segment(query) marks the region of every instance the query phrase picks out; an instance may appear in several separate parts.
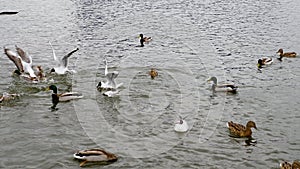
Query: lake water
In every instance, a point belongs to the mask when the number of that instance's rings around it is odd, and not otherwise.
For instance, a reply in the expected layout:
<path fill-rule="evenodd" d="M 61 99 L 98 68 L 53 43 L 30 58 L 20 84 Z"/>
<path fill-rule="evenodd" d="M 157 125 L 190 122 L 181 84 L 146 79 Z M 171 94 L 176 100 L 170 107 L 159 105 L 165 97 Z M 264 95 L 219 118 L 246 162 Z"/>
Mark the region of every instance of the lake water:
<path fill-rule="evenodd" d="M 280 63 L 275 54 L 279 48 L 300 53 L 300 2 L 295 0 L 262 0 L 222 1 L 218 0 L 184 1 L 177 0 L 161 1 L 113 1 L 109 0 L 101 1 L 86 0 L 10 1 L 0 0 L 0 11 L 19 11 L 18 15 L 0 15 L 0 45 L 13 49 L 16 44 L 32 56 L 34 65 L 41 65 L 47 73 L 55 65 L 48 41 L 53 44 L 57 54 L 60 58 L 78 46 L 80 50 L 69 59 L 69 67 L 77 72 L 63 76 L 50 75 L 49 79 L 55 80 L 36 84 L 27 83 L 11 75 L 16 66 L 3 53 L 0 58 L 0 92 L 21 93 L 20 99 L 1 105 L 0 110 L 0 168 L 79 168 L 79 162 L 73 159 L 73 153 L 77 150 L 92 148 L 103 148 L 119 156 L 119 160 L 111 164 L 88 164 L 86 168 L 252 168 L 279 168 L 279 163 L 284 160 L 292 161 L 300 158 L 300 134 L 299 95 L 300 73 L 299 58 L 286 58 Z M 104 97 L 96 88 L 97 83 L 104 78 L 104 59 L 107 58 L 110 71 L 119 71 L 118 82 L 124 83 L 119 96 L 114 98 Z M 244 140 L 230 137 L 226 125 L 227 120 L 245 124 L 250 120 L 255 121 L 259 130 L 253 130 L 253 136 L 258 142 L 254 145 L 246 146 Z M 56 84 L 60 92 L 73 90 L 83 93 L 84 99 L 58 104 L 58 110 L 53 112 L 49 109 L 51 105 L 51 93 L 44 90 L 51 84 Z M 238 87 L 238 94 L 232 95 L 223 93 L 211 94 L 210 85 L 206 80 L 211 76 L 217 76 L 219 81 L 234 82 Z M 185 117 L 191 129 L 185 134 L 174 133 L 173 126 L 179 115 Z M 264 56 L 274 57 L 274 64 L 258 72 L 256 65 L 257 59 Z M 141 49 L 138 37 L 141 32 L 154 40 Z M 146 73 L 152 68 L 157 68 L 159 76 L 153 80 Z"/>

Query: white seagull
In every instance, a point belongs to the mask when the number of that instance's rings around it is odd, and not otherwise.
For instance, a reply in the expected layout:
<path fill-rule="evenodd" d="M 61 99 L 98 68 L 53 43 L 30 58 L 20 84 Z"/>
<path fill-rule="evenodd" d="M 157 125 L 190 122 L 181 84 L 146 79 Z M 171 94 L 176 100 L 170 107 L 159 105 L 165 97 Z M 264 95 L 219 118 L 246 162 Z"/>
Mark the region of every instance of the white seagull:
<path fill-rule="evenodd" d="M 68 67 L 68 58 L 74 53 L 80 49 L 78 48 L 77 48 L 72 51 L 66 55 L 60 60 L 56 57 L 55 51 L 50 41 L 49 42 L 49 43 L 52 49 L 53 55 L 54 60 L 57 62 L 57 67 L 55 67 L 51 69 L 50 73 L 54 72 L 58 74 L 65 74 L 67 72 L 74 72 L 74 70 L 69 70 Z"/>
<path fill-rule="evenodd" d="M 177 132 L 187 132 L 189 128 L 188 124 L 187 123 L 184 119 L 185 118 L 183 118 L 180 116 L 179 115 L 180 120 L 175 122 L 174 130 Z"/>
<path fill-rule="evenodd" d="M 37 80 L 37 78 L 32 68 L 32 59 L 30 55 L 28 56 L 22 49 L 17 46 L 15 46 L 16 48 L 17 53 L 16 53 L 11 50 L 7 48 L 4 48 L 4 51 L 5 53 L 11 61 L 13 61 L 16 66 L 18 70 L 15 71 L 15 73 L 16 73 L 25 77 L 25 76 L 32 80 Z M 29 77 L 23 74 L 21 73 L 28 73 L 29 75 Z"/>
<path fill-rule="evenodd" d="M 122 86 L 124 84 L 122 83 L 117 84 L 115 80 L 115 78 L 117 78 L 119 74 L 118 71 L 108 72 L 107 64 L 107 60 L 105 58 L 105 75 L 107 79 L 107 81 L 103 82 L 104 81 L 100 81 L 97 86 L 97 89 L 102 90 L 109 90 L 116 89 Z M 117 91 L 116 93 L 118 93 Z"/>

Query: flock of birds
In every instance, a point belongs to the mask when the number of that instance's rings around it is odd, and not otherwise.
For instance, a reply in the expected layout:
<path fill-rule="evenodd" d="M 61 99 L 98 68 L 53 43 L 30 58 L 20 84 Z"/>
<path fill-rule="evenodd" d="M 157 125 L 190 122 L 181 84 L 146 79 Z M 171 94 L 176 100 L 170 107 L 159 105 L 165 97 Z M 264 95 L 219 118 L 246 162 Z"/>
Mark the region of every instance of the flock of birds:
<path fill-rule="evenodd" d="M 42 81 L 46 81 L 47 78 L 41 66 L 36 66 L 35 72 L 33 69 L 32 60 L 31 56 L 26 53 L 19 47 L 15 45 L 16 52 L 15 52 L 8 48 L 4 47 L 4 52 L 7 56 L 15 65 L 17 69 L 13 73 L 25 80 L 33 83 L 37 83 Z M 95 162 L 112 162 L 117 161 L 118 157 L 114 154 L 108 152 L 102 149 L 90 149 L 78 151 L 72 156 L 77 159 L 81 160 L 80 166 L 84 166 L 88 161 Z M 117 83 L 116 80 L 119 74 L 117 71 L 109 72 L 108 69 L 107 59 L 105 57 L 105 67 L 104 74 L 107 80 L 103 81 L 100 81 L 96 87 L 104 96 L 111 97 L 117 96 L 123 83 Z M 251 143 L 256 142 L 252 137 L 252 133 L 251 128 L 257 129 L 255 122 L 251 121 L 247 122 L 246 126 L 231 121 L 226 124 L 232 137 L 242 137 L 249 138 Z M 83 98 L 82 94 L 76 92 L 58 93 L 58 89 L 55 85 L 51 85 L 46 89 L 52 91 L 52 103 L 51 110 L 57 110 L 56 106 L 60 102 Z M 75 70 L 68 70 L 68 58 L 80 49 L 76 48 L 60 59 L 57 58 L 55 51 L 51 43 L 49 42 L 51 47 L 54 59 L 57 63 L 56 67 L 51 69 L 50 73 L 65 74 L 68 72 L 75 73 Z M 211 88 L 213 92 L 227 92 L 236 93 L 238 88 L 234 83 L 218 83 L 218 82 L 216 77 L 211 77 L 207 81 L 213 83 Z M 185 133 L 190 129 L 184 117 L 179 116 L 179 120 L 175 122 L 174 131 L 181 133 Z M 293 169 L 300 168 L 300 165 L 299 161 L 295 161 L 291 164 L 285 161 L 279 165 L 283 169 Z M 273 59 L 265 57 L 258 60 L 257 66 L 260 69 L 267 65 L 273 64 Z M 18 94 L 10 94 L 5 92 L 0 98 L 0 103 L 11 100 L 19 96 Z M 282 61 L 282 57 L 295 57 L 298 55 L 294 52 L 284 53 L 282 49 L 279 49 L 277 53 L 279 56 L 278 60 Z M 149 43 L 152 39 L 151 37 L 145 37 L 140 33 L 140 47 L 144 47 L 144 43 Z M 152 68 L 148 73 L 153 80 L 159 75 L 156 69 Z"/>

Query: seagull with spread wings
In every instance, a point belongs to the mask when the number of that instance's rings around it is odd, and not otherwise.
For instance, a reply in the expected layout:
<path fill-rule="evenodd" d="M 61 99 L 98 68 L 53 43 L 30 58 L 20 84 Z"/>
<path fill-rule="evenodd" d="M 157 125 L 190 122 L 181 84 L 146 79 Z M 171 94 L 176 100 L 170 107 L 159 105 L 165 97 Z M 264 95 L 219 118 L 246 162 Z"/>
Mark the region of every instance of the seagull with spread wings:
<path fill-rule="evenodd" d="M 124 84 L 122 83 L 117 84 L 115 80 L 118 77 L 119 73 L 118 71 L 108 72 L 107 60 L 105 58 L 105 70 L 104 74 L 106 77 L 107 81 L 100 81 L 97 86 L 98 90 L 109 90 L 116 89 L 122 86 Z"/>
<path fill-rule="evenodd" d="M 54 60 L 57 62 L 57 66 L 51 69 L 50 73 L 54 72 L 58 74 L 65 74 L 67 72 L 74 72 L 74 70 L 69 70 L 68 67 L 68 58 L 74 53 L 80 49 L 78 48 L 77 48 L 72 51 L 66 55 L 61 59 L 59 60 L 56 56 L 55 51 L 50 41 L 49 43 L 52 49 L 53 55 Z"/>
<path fill-rule="evenodd" d="M 31 56 L 26 54 L 23 50 L 16 45 L 16 49 L 17 53 L 16 53 L 10 49 L 4 47 L 4 51 L 5 53 L 11 61 L 13 61 L 16 66 L 18 70 L 14 71 L 18 74 L 28 78 L 29 79 L 35 81 L 37 80 L 37 77 L 34 72 L 32 68 L 32 60 Z M 29 75 L 29 76 L 26 74 L 24 73 L 28 73 Z"/>

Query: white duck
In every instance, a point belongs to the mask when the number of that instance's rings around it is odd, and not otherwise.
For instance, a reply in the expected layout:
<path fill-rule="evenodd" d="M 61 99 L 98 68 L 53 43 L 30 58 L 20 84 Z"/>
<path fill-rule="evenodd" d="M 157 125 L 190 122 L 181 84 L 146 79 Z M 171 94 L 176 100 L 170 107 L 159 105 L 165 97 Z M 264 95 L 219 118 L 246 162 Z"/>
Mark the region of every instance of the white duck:
<path fill-rule="evenodd" d="M 28 56 L 22 49 L 17 46 L 15 46 L 16 48 L 17 53 L 16 53 L 9 49 L 8 48 L 4 48 L 4 51 L 5 53 L 11 61 L 13 61 L 16 66 L 18 70 L 14 71 L 19 75 L 21 75 L 33 81 L 37 81 L 37 77 L 34 72 L 32 68 L 32 60 L 31 56 Z M 23 73 L 28 73 L 29 75 L 29 76 L 25 74 Z"/>
<path fill-rule="evenodd" d="M 174 130 L 177 132 L 187 132 L 189 128 L 188 124 L 187 123 L 184 119 L 185 118 L 183 118 L 180 116 L 179 115 L 180 120 L 175 122 Z"/>
<path fill-rule="evenodd" d="M 124 84 L 122 83 L 117 84 L 115 80 L 115 78 L 117 78 L 119 74 L 118 71 L 108 72 L 107 60 L 105 58 L 105 72 L 104 72 L 107 79 L 104 83 L 104 81 L 100 81 L 97 86 L 97 89 L 100 90 L 109 90 L 116 89 L 122 86 Z"/>
<path fill-rule="evenodd" d="M 76 72 L 73 70 L 69 70 L 68 67 L 68 58 L 74 53 L 80 49 L 78 48 L 77 48 L 72 51 L 66 55 L 60 60 L 56 57 L 55 51 L 50 41 L 49 42 L 49 43 L 52 49 L 53 55 L 54 60 L 57 62 L 57 67 L 52 68 L 50 72 L 50 73 L 54 72 L 58 74 L 65 74 L 67 72 Z"/>

